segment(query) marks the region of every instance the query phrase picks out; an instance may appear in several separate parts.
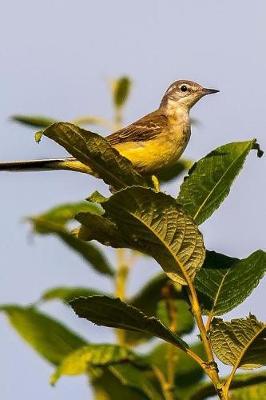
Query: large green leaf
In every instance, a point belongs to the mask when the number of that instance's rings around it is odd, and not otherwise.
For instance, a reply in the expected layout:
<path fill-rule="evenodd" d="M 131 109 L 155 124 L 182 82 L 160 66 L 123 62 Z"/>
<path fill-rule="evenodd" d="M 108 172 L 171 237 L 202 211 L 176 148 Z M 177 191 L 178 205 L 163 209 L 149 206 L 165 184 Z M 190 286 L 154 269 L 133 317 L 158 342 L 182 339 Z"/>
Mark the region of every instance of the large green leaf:
<path fill-rule="evenodd" d="M 123 362 L 128 362 L 136 358 L 133 353 L 124 347 L 118 345 L 110 344 L 89 344 L 66 356 L 54 373 L 51 378 L 51 383 L 55 384 L 59 378 L 63 375 L 77 375 L 84 374 L 88 371 L 89 367 L 100 367 L 114 364 Z"/>
<path fill-rule="evenodd" d="M 202 265 L 205 257 L 205 251 L 202 236 L 193 220 L 184 213 L 182 209 L 173 198 L 162 193 L 157 193 L 149 189 L 138 187 L 131 187 L 117 193 L 112 196 L 105 202 L 101 203 L 106 213 L 101 218 L 105 218 L 113 228 L 113 234 L 117 233 L 123 239 L 124 244 L 118 241 L 118 247 L 127 247 L 135 249 L 151 255 L 162 267 L 169 277 L 171 279 L 179 283 L 186 284 L 189 279 L 193 279 L 196 273 Z M 92 230 L 90 239 L 94 238 L 105 244 L 108 243 L 116 248 L 116 240 L 114 241 L 112 236 L 102 238 L 98 231 L 93 235 L 92 219 L 86 222 L 86 214 L 78 214 L 77 219 Z"/>
<path fill-rule="evenodd" d="M 54 319 L 30 307 L 25 307 L 14 305 L 5 305 L 0 307 L 0 311 L 4 312 L 7 316 L 11 324 L 21 337 L 40 355 L 51 363 L 56 365 L 60 364 L 65 357 L 82 346 L 86 345 L 86 341 L 76 334 Z"/>
<path fill-rule="evenodd" d="M 189 172 L 182 185 L 177 200 L 193 218 L 197 224 L 201 224 L 217 209 L 228 194 L 231 186 L 235 178 L 239 173 L 250 150 L 254 148 L 258 150 L 259 157 L 263 154 L 256 143 L 255 139 L 249 141 L 230 143 L 216 149 L 196 163 L 194 165 Z"/>
<path fill-rule="evenodd" d="M 132 84 L 132 82 L 130 78 L 126 76 L 123 76 L 120 78 L 112 81 L 113 96 L 113 100 L 115 107 L 120 108 L 124 106 L 128 98 Z"/>
<path fill-rule="evenodd" d="M 69 303 L 79 317 L 84 318 L 98 325 L 142 332 L 146 332 L 178 346 L 184 350 L 188 347 L 186 343 L 162 324 L 159 320 L 154 317 L 149 317 L 140 310 L 122 301 L 118 298 L 112 298 L 105 296 L 91 296 L 91 297 L 75 299 Z"/>
<path fill-rule="evenodd" d="M 104 274 L 113 275 L 113 271 L 111 266 L 100 249 L 95 245 L 91 243 L 86 243 L 78 238 L 74 233 L 68 231 L 66 224 L 73 219 L 78 212 L 90 212 L 95 217 L 103 211 L 95 204 L 87 202 L 82 202 L 80 203 L 66 204 L 52 209 L 45 213 L 30 219 L 36 232 L 40 234 L 52 234 L 58 237 L 66 244 L 84 258 L 96 271 Z"/>
<path fill-rule="evenodd" d="M 212 251 L 208 251 L 203 266 L 196 276 L 195 283 L 204 312 L 211 316 L 224 314 L 243 302 L 251 293 L 253 289 L 257 286 L 261 278 L 264 276 L 266 268 L 266 253 L 261 250 L 258 250 L 245 259 L 240 260 L 223 255 Z"/>
<path fill-rule="evenodd" d="M 86 297 L 94 295 L 103 295 L 104 293 L 99 291 L 95 289 L 83 287 L 54 287 L 56 288 L 49 289 L 42 294 L 41 300 L 45 301 L 56 300 L 61 300 L 67 304 L 68 306 L 69 304 L 68 303 L 75 298 L 80 297 Z"/>
<path fill-rule="evenodd" d="M 235 368 L 244 368 L 248 369 L 257 368 L 263 365 L 266 365 L 266 325 L 263 323 L 258 321 L 255 316 L 251 315 L 249 317 L 240 319 L 234 319 L 230 322 L 225 322 L 219 318 L 214 318 L 214 319 L 211 325 L 210 334 L 211 343 L 214 351 L 217 356 L 223 363 L 231 365 Z"/>
<path fill-rule="evenodd" d="M 43 132 L 44 135 L 55 141 L 62 146 L 72 155 L 80 161 L 91 168 L 95 174 L 104 180 L 108 184 L 117 189 L 133 185 L 141 185 L 146 186 L 146 181 L 133 167 L 130 161 L 120 155 L 117 150 L 111 147 L 107 140 L 95 133 L 79 128 L 79 127 L 69 123 L 60 122 L 52 125 Z"/>
<path fill-rule="evenodd" d="M 13 121 L 15 121 L 23 124 L 29 126 L 37 128 L 45 128 L 54 123 L 57 122 L 55 119 L 48 117 L 44 116 L 32 115 L 15 115 L 11 117 Z"/>

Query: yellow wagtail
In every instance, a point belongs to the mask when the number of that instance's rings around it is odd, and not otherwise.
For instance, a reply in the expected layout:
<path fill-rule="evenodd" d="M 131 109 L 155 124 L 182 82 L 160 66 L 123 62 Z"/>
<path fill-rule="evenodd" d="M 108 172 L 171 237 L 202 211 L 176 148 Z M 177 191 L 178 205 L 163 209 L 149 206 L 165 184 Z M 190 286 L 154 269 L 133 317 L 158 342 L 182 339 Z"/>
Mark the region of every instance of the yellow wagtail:
<path fill-rule="evenodd" d="M 162 168 L 175 164 L 185 150 L 191 134 L 191 126 L 189 116 L 189 112 L 192 106 L 196 104 L 204 95 L 220 92 L 214 89 L 207 89 L 194 82 L 185 80 L 179 80 L 170 85 L 163 97 L 159 107 L 156 111 L 150 113 L 126 127 L 113 133 L 106 137 L 107 141 L 123 156 L 130 160 L 135 168 L 141 173 L 152 175 Z M 62 159 L 49 159 L 26 161 L 6 162 L 0 163 L 0 170 L 19 171 L 34 170 L 77 169 L 76 165 L 81 163 L 72 157 Z M 88 166 L 84 170 L 89 171 Z"/>

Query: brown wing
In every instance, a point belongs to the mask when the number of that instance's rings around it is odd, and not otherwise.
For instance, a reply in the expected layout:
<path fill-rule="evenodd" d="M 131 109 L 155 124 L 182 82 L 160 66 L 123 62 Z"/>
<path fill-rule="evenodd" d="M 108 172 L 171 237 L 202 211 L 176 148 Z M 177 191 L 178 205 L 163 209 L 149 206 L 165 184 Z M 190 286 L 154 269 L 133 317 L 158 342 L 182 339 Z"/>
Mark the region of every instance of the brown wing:
<path fill-rule="evenodd" d="M 111 145 L 116 145 L 120 143 L 131 142 L 143 141 L 147 141 L 152 139 L 162 132 L 163 130 L 167 128 L 168 122 L 167 117 L 158 110 L 147 115 L 128 126 L 120 130 L 113 133 L 106 138 Z"/>

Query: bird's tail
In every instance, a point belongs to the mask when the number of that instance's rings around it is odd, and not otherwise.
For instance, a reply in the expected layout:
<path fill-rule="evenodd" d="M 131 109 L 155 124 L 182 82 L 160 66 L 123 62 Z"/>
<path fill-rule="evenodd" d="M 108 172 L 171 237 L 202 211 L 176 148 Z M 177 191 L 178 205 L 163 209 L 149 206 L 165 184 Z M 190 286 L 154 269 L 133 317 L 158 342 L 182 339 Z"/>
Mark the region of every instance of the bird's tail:
<path fill-rule="evenodd" d="M 36 160 L 24 161 L 4 162 L 0 162 L 0 171 L 38 171 L 61 170 L 69 170 L 91 174 L 92 174 L 92 170 L 87 166 L 74 158 L 70 157 L 69 158 L 57 159 L 48 159 Z"/>

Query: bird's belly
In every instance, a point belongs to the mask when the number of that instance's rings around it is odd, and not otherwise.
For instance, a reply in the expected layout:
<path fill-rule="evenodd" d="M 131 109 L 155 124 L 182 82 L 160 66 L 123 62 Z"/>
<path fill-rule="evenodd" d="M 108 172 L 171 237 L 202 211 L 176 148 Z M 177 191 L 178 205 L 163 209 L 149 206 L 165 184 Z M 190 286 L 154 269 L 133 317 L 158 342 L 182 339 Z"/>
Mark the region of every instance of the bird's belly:
<path fill-rule="evenodd" d="M 122 143 L 115 146 L 119 153 L 131 161 L 135 168 L 144 173 L 149 174 L 154 173 L 164 167 L 172 165 L 179 159 L 187 144 L 189 137 L 187 139 L 182 135 L 179 139 L 170 135 L 164 136 L 160 135 L 158 138 L 147 141 Z"/>

